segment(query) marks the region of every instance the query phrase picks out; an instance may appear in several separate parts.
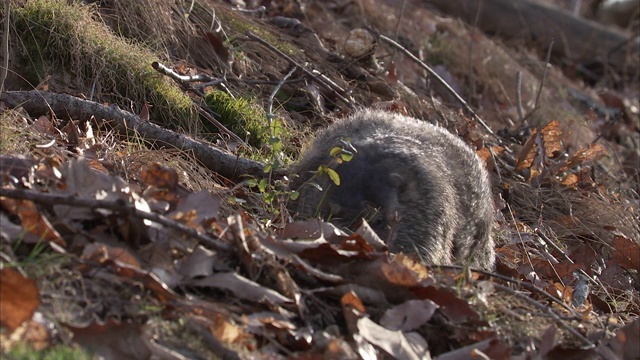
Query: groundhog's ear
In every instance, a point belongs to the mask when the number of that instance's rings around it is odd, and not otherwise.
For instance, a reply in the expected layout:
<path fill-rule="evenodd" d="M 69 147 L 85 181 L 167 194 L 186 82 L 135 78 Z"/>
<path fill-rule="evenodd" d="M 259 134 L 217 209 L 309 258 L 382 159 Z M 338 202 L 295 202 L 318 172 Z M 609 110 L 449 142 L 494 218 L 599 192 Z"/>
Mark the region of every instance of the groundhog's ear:
<path fill-rule="evenodd" d="M 389 179 L 392 186 L 396 188 L 399 188 L 404 184 L 405 180 L 403 176 L 397 173 L 393 173 L 389 174 Z"/>

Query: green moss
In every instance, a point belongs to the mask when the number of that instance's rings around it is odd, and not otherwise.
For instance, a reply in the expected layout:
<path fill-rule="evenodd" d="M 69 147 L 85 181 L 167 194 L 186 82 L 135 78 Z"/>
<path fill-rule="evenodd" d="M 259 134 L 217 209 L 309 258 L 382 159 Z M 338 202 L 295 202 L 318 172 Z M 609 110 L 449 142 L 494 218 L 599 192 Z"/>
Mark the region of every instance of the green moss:
<path fill-rule="evenodd" d="M 229 13 L 223 9 L 219 9 L 217 13 L 221 20 L 222 25 L 229 28 L 233 31 L 243 36 L 250 31 L 260 38 L 265 40 L 279 50 L 288 55 L 293 55 L 300 50 L 297 50 L 289 41 L 284 41 L 275 34 L 267 29 L 264 25 L 260 25 L 246 19 L 236 13 Z"/>
<path fill-rule="evenodd" d="M 13 9 L 13 15 L 15 30 L 20 36 L 24 49 L 23 56 L 24 72 L 33 84 L 37 84 L 48 75 L 60 76 L 72 79 L 80 91 L 89 91 L 96 82 L 97 101 L 109 101 L 119 104 L 122 108 L 129 109 L 132 103 L 139 108 L 145 103 L 151 104 L 151 117 L 159 123 L 192 130 L 196 114 L 191 100 L 175 85 L 151 68 L 151 63 L 157 60 L 158 56 L 141 45 L 115 35 L 102 23 L 93 19 L 91 7 L 59 0 L 29 0 L 24 6 Z"/>
<path fill-rule="evenodd" d="M 436 65 L 449 64 L 452 62 L 451 57 L 455 55 L 452 52 L 451 45 L 446 39 L 441 36 L 436 36 L 429 39 L 429 41 L 425 43 L 425 47 L 427 50 L 427 62 L 432 65 Z"/>
<path fill-rule="evenodd" d="M 79 348 L 67 345 L 57 345 L 48 349 L 39 351 L 34 350 L 31 346 L 24 344 L 20 344 L 10 351 L 1 357 L 14 360 L 64 360 L 69 359 L 88 360 L 93 357 L 87 352 Z"/>
<path fill-rule="evenodd" d="M 255 101 L 241 97 L 235 98 L 223 91 L 215 90 L 206 95 L 205 100 L 210 109 L 219 116 L 218 120 L 226 127 L 242 139 L 246 141 L 251 145 L 257 148 L 261 148 L 268 142 L 270 137 L 266 114 L 262 109 L 255 105 Z"/>

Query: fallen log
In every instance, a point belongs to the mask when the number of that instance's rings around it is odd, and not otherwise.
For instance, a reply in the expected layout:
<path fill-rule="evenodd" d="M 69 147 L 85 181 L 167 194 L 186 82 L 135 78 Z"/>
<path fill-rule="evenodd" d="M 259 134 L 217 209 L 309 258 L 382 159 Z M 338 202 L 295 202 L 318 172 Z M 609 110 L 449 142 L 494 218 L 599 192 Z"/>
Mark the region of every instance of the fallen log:
<path fill-rule="evenodd" d="M 631 35 L 586 19 L 577 17 L 564 10 L 529 0 L 489 0 L 479 1 L 457 0 L 429 0 L 430 3 L 445 13 L 458 17 L 488 33 L 507 39 L 531 40 L 543 49 L 548 48 L 550 43 L 554 40 L 553 55 L 569 59 L 572 62 L 582 64 L 598 61 L 622 74 L 627 74 L 634 77 L 640 76 L 639 62 L 640 56 L 640 37 Z"/>

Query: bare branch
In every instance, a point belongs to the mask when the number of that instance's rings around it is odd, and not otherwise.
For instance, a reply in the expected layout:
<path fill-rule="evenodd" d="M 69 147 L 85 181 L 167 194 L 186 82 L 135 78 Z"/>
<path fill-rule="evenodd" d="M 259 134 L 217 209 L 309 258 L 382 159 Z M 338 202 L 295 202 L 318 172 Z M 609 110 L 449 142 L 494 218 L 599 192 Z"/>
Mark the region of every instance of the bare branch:
<path fill-rule="evenodd" d="M 228 251 L 233 251 L 232 246 L 205 235 L 201 234 L 196 230 L 159 214 L 141 211 L 134 206 L 123 202 L 81 198 L 74 194 L 60 194 L 46 193 L 17 189 L 0 188 L 0 196 L 17 199 L 28 200 L 38 203 L 48 205 L 58 205 L 62 204 L 70 206 L 89 208 L 96 209 L 98 208 L 111 210 L 122 214 L 152 221 L 173 229 L 197 239 L 204 245 L 211 246 L 217 250 Z"/>
<path fill-rule="evenodd" d="M 125 136 L 133 130 L 137 132 L 146 140 L 158 147 L 169 146 L 192 153 L 205 167 L 223 176 L 233 180 L 240 180 L 242 176 L 247 175 L 260 177 L 264 176 L 263 171 L 264 165 L 256 161 L 239 157 L 226 151 L 198 141 L 186 135 L 177 133 L 141 119 L 137 116 L 121 109 L 74 97 L 69 95 L 35 91 L 13 91 L 0 94 L 0 99 L 12 107 L 22 106 L 34 117 L 52 112 L 59 115 L 76 119 L 86 120 L 94 116 L 98 119 L 104 119 L 119 132 Z"/>

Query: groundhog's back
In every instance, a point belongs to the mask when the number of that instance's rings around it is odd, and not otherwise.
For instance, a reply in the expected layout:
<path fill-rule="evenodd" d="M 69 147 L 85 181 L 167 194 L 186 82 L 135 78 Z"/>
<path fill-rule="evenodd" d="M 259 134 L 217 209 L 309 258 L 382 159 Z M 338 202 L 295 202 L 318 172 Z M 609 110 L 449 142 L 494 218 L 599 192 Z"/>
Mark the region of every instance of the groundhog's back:
<path fill-rule="evenodd" d="M 341 226 L 349 226 L 365 216 L 379 236 L 386 241 L 392 251 L 415 252 L 427 263 L 436 264 L 467 263 L 476 268 L 491 269 L 494 263 L 494 252 L 491 231 L 493 216 L 493 205 L 488 175 L 482 162 L 468 145 L 444 129 L 416 119 L 385 111 L 363 110 L 335 123 L 317 134 L 306 148 L 301 159 L 292 169 L 292 173 L 299 174 L 290 187 L 300 192 L 300 198 L 290 204 L 290 209 L 304 217 L 322 216 Z M 329 154 L 331 148 L 341 145 L 347 139 L 357 151 L 352 160 L 338 164 Z M 341 185 L 336 187 L 326 175 L 314 177 L 314 173 L 320 165 L 328 165 L 340 175 Z M 319 184 L 323 191 L 308 185 L 309 180 Z"/>

